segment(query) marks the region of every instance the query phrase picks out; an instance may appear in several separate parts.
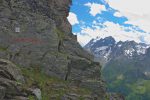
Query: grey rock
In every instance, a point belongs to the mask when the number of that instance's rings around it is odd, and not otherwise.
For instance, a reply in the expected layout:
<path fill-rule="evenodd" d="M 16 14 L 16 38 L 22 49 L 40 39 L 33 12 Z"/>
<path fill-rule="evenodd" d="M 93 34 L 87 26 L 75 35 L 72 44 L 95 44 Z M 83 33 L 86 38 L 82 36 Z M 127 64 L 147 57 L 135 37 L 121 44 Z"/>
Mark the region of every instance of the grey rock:
<path fill-rule="evenodd" d="M 34 89 L 32 90 L 34 91 L 32 91 L 34 95 L 35 95 L 38 100 L 42 100 L 42 98 L 41 94 L 42 94 L 40 89 L 36 88 Z"/>
<path fill-rule="evenodd" d="M 24 83 L 24 79 L 21 73 L 21 72 L 18 67 L 11 62 L 7 60 L 3 59 L 0 59 L 0 73 L 1 71 L 0 76 L 0 95 L 1 99 L 0 97 L 1 100 L 5 99 L 3 100 L 8 99 L 12 99 L 16 97 L 14 96 L 20 96 L 24 97 L 24 94 L 22 93 L 23 89 L 21 86 L 22 83 Z M 23 100 L 22 98 L 21 100 Z"/>
<path fill-rule="evenodd" d="M 119 94 L 114 93 L 110 94 L 110 100 L 125 100 L 124 96 L 120 94 Z"/>
<path fill-rule="evenodd" d="M 4 98 L 6 90 L 5 89 L 5 88 L 0 86 L 0 100 L 2 100 Z"/>
<path fill-rule="evenodd" d="M 0 72 L 1 77 L 4 77 L 9 79 L 12 80 L 18 81 L 23 83 L 24 81 L 24 79 L 19 68 L 11 62 L 7 60 L 3 59 L 0 59 L 0 70 L 1 74 Z"/>
<path fill-rule="evenodd" d="M 80 96 L 76 94 L 70 94 L 72 93 L 68 94 L 67 94 L 63 96 L 61 100 L 78 100 Z"/>
<path fill-rule="evenodd" d="M 13 100 L 29 100 L 29 98 L 21 96 L 16 96 L 15 98 L 14 96 Z M 12 99 L 11 99 L 11 100 L 12 100 Z"/>

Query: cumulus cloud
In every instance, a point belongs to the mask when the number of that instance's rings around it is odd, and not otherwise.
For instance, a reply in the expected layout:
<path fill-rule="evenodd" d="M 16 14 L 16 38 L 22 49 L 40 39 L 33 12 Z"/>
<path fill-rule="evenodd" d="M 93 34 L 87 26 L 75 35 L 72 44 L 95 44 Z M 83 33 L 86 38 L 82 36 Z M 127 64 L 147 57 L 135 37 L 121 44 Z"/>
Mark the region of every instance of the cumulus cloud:
<path fill-rule="evenodd" d="M 83 45 L 87 44 L 87 41 L 88 43 L 90 39 L 91 41 L 91 37 L 87 34 L 83 35 L 79 33 L 77 33 L 78 35 L 77 34 L 77 39 L 81 46 L 85 46 Z"/>
<path fill-rule="evenodd" d="M 71 25 L 79 24 L 79 22 L 76 14 L 72 12 L 70 12 L 68 17 L 68 21 L 72 24 Z"/>
<path fill-rule="evenodd" d="M 87 27 L 83 29 L 82 30 L 79 34 L 78 32 L 78 41 L 82 44 L 80 45 L 84 45 L 86 44 L 92 39 L 97 37 L 104 38 L 109 36 L 113 36 L 114 37 L 116 41 L 125 41 L 129 40 L 130 41 L 134 40 L 134 41 L 139 43 L 142 42 L 144 42 L 150 44 L 150 35 L 147 33 L 143 33 L 135 30 L 131 27 L 128 27 L 122 26 L 118 24 L 116 24 L 112 22 L 106 21 L 107 22 L 103 23 L 103 27 L 98 27 L 98 26 L 96 23 L 94 28 L 90 27 Z M 144 39 L 141 41 L 141 36 Z M 95 21 L 94 22 L 95 24 Z M 127 30 L 129 31 L 126 31 Z M 82 35 L 83 34 L 85 35 Z"/>
<path fill-rule="evenodd" d="M 106 11 L 105 5 L 103 5 L 96 3 L 91 3 L 89 2 L 84 5 L 90 8 L 90 12 L 89 12 L 92 16 L 96 16 L 97 14 L 101 14 L 102 11 Z"/>
<path fill-rule="evenodd" d="M 111 7 L 119 11 L 119 13 L 120 11 L 122 15 L 128 18 L 128 21 L 126 23 L 138 26 L 139 27 L 145 31 L 145 32 L 150 33 L 150 8 L 149 3 L 150 5 L 150 0 L 107 0 L 107 1 L 110 6 Z"/>
<path fill-rule="evenodd" d="M 116 12 L 115 11 L 114 16 L 118 17 L 122 17 L 122 14 L 120 12 Z"/>

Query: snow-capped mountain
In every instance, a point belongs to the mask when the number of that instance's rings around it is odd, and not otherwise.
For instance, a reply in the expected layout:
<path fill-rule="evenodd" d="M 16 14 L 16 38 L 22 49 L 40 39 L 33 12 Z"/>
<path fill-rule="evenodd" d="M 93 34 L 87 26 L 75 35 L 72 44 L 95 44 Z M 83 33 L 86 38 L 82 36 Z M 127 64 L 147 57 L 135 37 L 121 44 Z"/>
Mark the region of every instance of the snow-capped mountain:
<path fill-rule="evenodd" d="M 121 42 L 123 41 L 116 42 L 114 38 L 110 36 L 111 37 L 107 37 L 103 39 L 101 38 L 92 39 L 84 48 L 94 55 L 95 57 L 95 61 L 99 61 L 104 67 L 106 63 L 107 63 L 113 59 L 118 59 L 122 58 L 128 60 L 138 58 L 138 57 L 141 58 L 141 56 L 144 56 L 146 52 L 149 47 L 149 45 L 142 43 L 137 43 L 133 41 L 129 41 Z"/>
<path fill-rule="evenodd" d="M 147 80 L 149 81 L 150 79 L 150 46 L 146 44 L 142 43 L 137 43 L 133 41 L 129 41 L 121 42 L 123 41 L 116 42 L 113 37 L 110 36 L 103 39 L 100 38 L 92 39 L 84 48 L 90 52 L 91 53 L 95 55 L 95 61 L 96 61 L 100 62 L 103 67 L 102 68 L 102 75 L 107 83 L 111 84 L 107 86 L 109 86 L 108 91 L 118 91 L 126 95 L 130 89 L 134 87 L 135 89 L 135 84 L 137 84 L 141 87 L 146 85 L 141 82 Z M 140 99 L 143 100 L 150 100 L 148 99 Z M 130 84 L 134 84 L 131 88 L 131 85 Z M 141 91 L 141 89 L 137 89 L 139 91 Z M 134 98 L 130 100 L 134 100 L 136 98 Z"/>

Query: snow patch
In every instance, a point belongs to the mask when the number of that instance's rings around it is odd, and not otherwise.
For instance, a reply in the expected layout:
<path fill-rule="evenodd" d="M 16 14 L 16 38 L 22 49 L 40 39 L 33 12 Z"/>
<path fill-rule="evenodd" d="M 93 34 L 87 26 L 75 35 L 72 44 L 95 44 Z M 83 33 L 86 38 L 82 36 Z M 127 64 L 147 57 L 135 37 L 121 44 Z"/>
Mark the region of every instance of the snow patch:
<path fill-rule="evenodd" d="M 108 58 L 111 52 L 112 52 L 111 49 L 111 47 L 108 52 L 108 53 L 105 54 L 104 57 L 107 61 L 110 59 Z"/>
<path fill-rule="evenodd" d="M 121 47 L 123 45 L 119 44 L 118 47 Z"/>
<path fill-rule="evenodd" d="M 103 47 L 96 48 L 95 52 L 96 51 L 100 51 L 105 50 L 109 47 L 107 46 L 101 46 Z"/>
<path fill-rule="evenodd" d="M 124 51 L 125 55 L 128 56 L 132 57 L 134 52 L 136 51 L 132 48 L 129 49 Z"/>
<path fill-rule="evenodd" d="M 145 54 L 146 53 L 146 49 L 150 46 L 146 46 L 138 45 L 136 47 L 137 51 L 136 49 L 138 55 Z"/>

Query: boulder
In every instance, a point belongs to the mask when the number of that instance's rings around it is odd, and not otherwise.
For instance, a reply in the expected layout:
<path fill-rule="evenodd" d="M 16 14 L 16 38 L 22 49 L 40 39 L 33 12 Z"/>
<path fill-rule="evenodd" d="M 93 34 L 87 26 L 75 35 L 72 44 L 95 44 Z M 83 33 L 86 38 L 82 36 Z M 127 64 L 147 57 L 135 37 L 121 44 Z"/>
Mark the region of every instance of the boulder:
<path fill-rule="evenodd" d="M 41 94 L 42 94 L 40 89 L 38 88 L 34 88 L 36 89 L 32 89 L 32 93 L 36 96 L 37 100 L 42 100 L 42 98 Z"/>
<path fill-rule="evenodd" d="M 10 80 L 18 81 L 23 83 L 24 81 L 24 79 L 22 75 L 21 71 L 16 65 L 9 61 L 4 59 L 0 59 L 0 73 L 1 71 L 0 75 L 1 77 L 6 78 Z"/>

